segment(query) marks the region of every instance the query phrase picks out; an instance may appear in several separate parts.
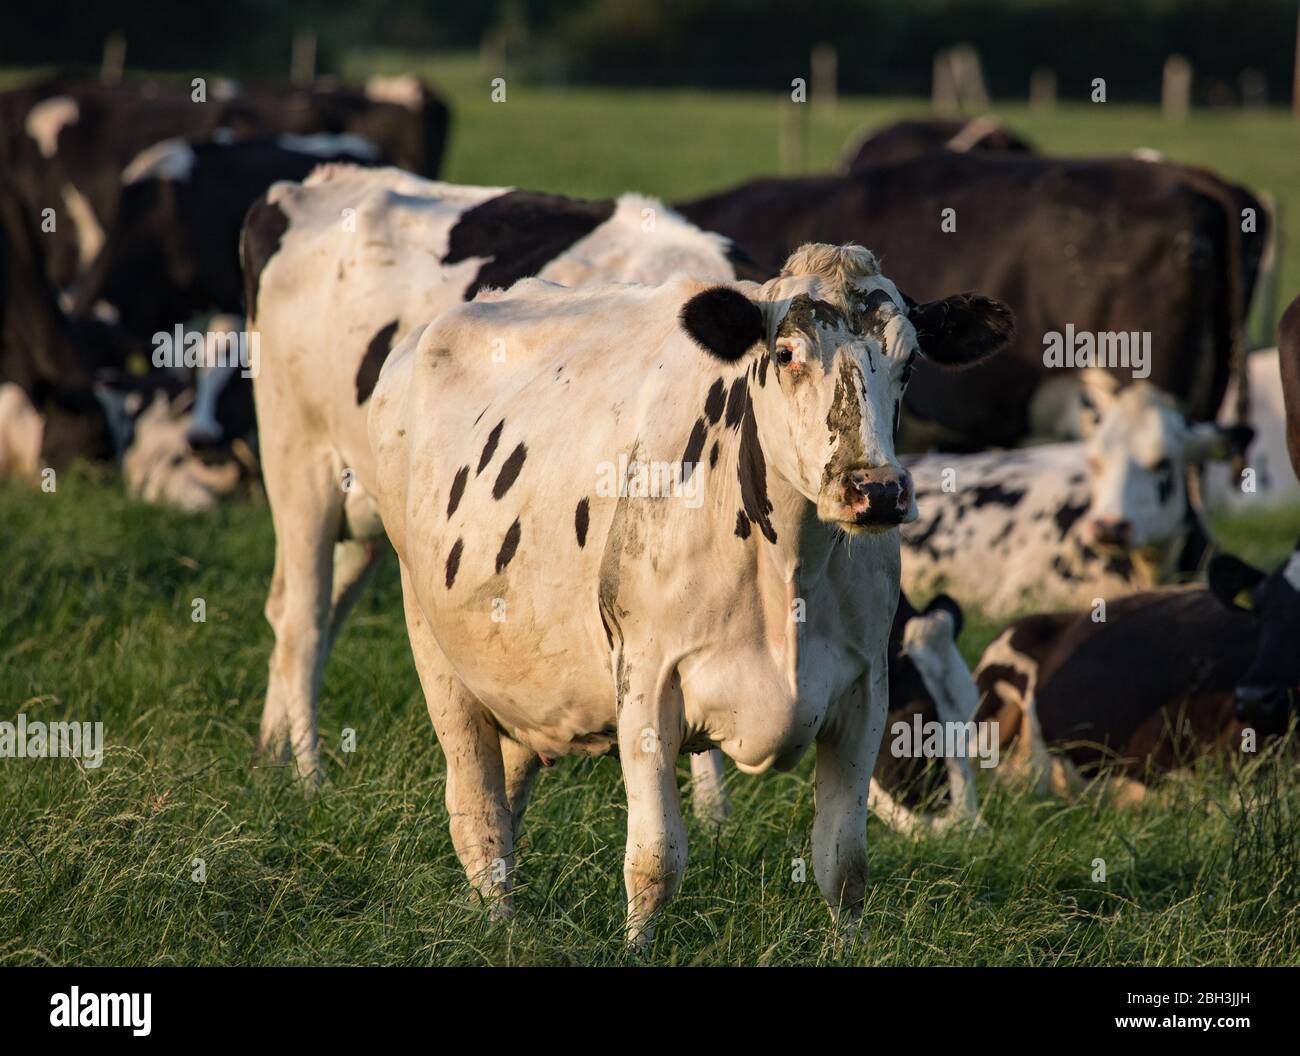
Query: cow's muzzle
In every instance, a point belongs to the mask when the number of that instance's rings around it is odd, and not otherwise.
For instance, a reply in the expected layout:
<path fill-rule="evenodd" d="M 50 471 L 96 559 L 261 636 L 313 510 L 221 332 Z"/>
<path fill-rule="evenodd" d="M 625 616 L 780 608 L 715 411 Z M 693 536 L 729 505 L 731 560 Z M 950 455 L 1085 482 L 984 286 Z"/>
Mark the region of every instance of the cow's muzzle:
<path fill-rule="evenodd" d="M 896 467 L 857 467 L 846 472 L 841 481 L 843 514 L 840 520 L 859 526 L 891 527 L 901 524 L 906 520 L 912 507 L 913 487 L 911 476 L 907 471 Z"/>
<path fill-rule="evenodd" d="M 1235 690 L 1235 712 L 1238 719 L 1255 726 L 1265 733 L 1281 733 L 1285 727 L 1291 694 L 1279 687 L 1247 683 L 1238 685 Z"/>

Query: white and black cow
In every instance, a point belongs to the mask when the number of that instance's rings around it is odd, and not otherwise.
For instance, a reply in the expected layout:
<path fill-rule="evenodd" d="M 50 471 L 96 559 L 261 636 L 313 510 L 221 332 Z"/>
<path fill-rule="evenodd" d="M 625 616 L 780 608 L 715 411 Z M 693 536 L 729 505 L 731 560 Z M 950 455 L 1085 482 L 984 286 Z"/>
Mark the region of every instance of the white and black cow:
<path fill-rule="evenodd" d="M 628 797 L 628 937 L 642 945 L 683 874 L 688 850 L 674 771 L 679 752 L 719 747 L 747 774 L 793 766 L 808 747 L 817 744 L 814 873 L 837 921 L 856 924 L 865 890 L 868 788 L 888 709 L 887 655 L 898 590 L 898 524 L 916 515 L 910 481 L 893 454 L 894 423 L 909 367 L 919 353 L 953 365 L 977 360 L 1004 344 L 1012 325 L 1005 307 L 971 295 L 912 309 L 862 247 L 803 246 L 770 283 L 716 286 L 683 277 L 658 286 L 599 286 L 581 291 L 534 279 L 444 313 L 401 345 L 381 371 L 369 411 L 370 458 L 383 525 L 400 558 L 408 631 L 432 721 L 445 753 L 452 838 L 473 887 L 507 912 L 515 834 L 539 756 L 618 752 Z M 614 486 L 606 489 L 604 466 L 626 461 Z"/>
<path fill-rule="evenodd" d="M 1073 607 L 1151 587 L 1197 572 L 1207 554 L 1209 538 L 1189 475 L 1207 459 L 1229 457 L 1249 440 L 1249 430 L 1206 423 L 1188 424 L 1166 395 L 1145 383 L 1136 383 L 1114 394 L 1093 385 L 1080 426 L 1088 440 L 969 455 L 940 453 L 904 457 L 924 511 L 921 519 L 902 533 L 904 582 L 908 590 L 943 589 L 991 614 L 1010 615 L 1034 606 Z"/>
<path fill-rule="evenodd" d="M 48 233 L 50 274 L 62 288 L 93 261 L 115 219 L 122 172 L 142 151 L 167 140 L 207 140 L 350 134 L 374 144 L 388 161 L 429 177 L 437 175 L 449 125 L 448 109 L 417 77 L 374 78 L 362 90 L 322 83 L 307 87 L 270 83 L 243 85 L 223 79 L 209 82 L 206 99 L 195 99 L 192 87 L 137 80 L 116 86 L 57 78 L 0 92 L 0 160 L 15 183 L 34 223 L 40 223 L 42 210 L 55 209 L 59 225 Z"/>
<path fill-rule="evenodd" d="M 1208 567 L 1208 586 L 1173 587 L 1131 595 L 1111 603 L 1102 622 L 1090 611 L 1031 615 L 1015 621 L 988 646 L 974 673 L 980 691 L 979 719 L 997 721 L 1007 766 L 1042 790 L 1066 797 L 1077 793 L 1086 780 L 1101 775 L 1125 803 L 1142 800 L 1154 779 L 1210 753 L 1242 752 L 1247 724 L 1260 736 L 1283 732 L 1300 685 L 1300 553 L 1299 549 L 1271 575 L 1228 555 L 1215 555 Z"/>
<path fill-rule="evenodd" d="M 1300 504 L 1300 479 L 1293 471 L 1289 455 L 1287 378 L 1282 350 L 1275 348 L 1253 350 L 1247 358 L 1246 368 L 1249 390 L 1249 415 L 1253 438 L 1242 454 L 1240 464 L 1216 463 L 1207 466 L 1203 478 L 1206 509 L 1226 509 L 1243 512 Z M 1235 423 L 1238 417 L 1237 382 L 1235 377 L 1227 390 L 1217 421 L 1225 425 Z M 1300 353 L 1293 353 L 1296 382 L 1300 385 Z M 1299 388 L 1290 400 L 1300 400 Z"/>
<path fill-rule="evenodd" d="M 254 383 L 263 473 L 277 536 L 277 558 L 266 612 L 277 634 L 260 737 L 265 750 L 291 745 L 304 776 L 318 772 L 315 709 L 319 673 L 339 627 L 382 554 L 382 531 L 374 504 L 365 411 L 380 369 L 393 346 L 413 330 L 483 290 L 536 274 L 575 286 L 597 281 L 657 282 L 680 272 L 719 280 L 736 276 L 728 241 L 695 229 L 657 201 L 630 194 L 614 201 L 589 202 L 504 188 L 465 187 L 425 180 L 399 170 L 324 166 L 301 184 L 278 184 L 251 209 L 243 234 L 243 261 L 252 331 L 261 344 L 260 372 Z M 511 377 L 509 349 L 495 352 L 503 384 Z"/>
<path fill-rule="evenodd" d="M 94 261 L 78 283 L 72 313 L 82 317 L 107 309 L 127 330 L 145 338 L 210 311 L 237 313 L 243 309 L 239 243 L 242 222 L 253 202 L 278 180 L 301 180 L 323 162 L 342 161 L 371 165 L 384 160 L 378 147 L 355 134 L 310 136 L 283 135 L 274 140 L 250 139 L 193 143 L 173 139 L 152 146 L 125 167 L 116 216 Z"/>

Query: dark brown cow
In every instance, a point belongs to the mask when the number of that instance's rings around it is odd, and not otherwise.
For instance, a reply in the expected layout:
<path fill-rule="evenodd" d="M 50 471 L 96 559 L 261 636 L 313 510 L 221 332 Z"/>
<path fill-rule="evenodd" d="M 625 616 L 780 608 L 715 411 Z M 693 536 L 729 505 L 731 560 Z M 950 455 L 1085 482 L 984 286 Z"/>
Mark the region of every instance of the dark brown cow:
<path fill-rule="evenodd" d="M 1281 732 L 1300 681 L 1300 554 L 1299 550 L 1270 576 L 1229 555 L 1216 555 L 1209 568 L 1209 587 L 1189 586 L 1139 593 L 1109 602 L 1103 622 L 1094 621 L 1093 612 L 1037 614 L 1014 621 L 989 645 L 974 673 L 981 699 L 976 719 L 998 722 L 1004 752 L 1019 738 L 1015 751 L 1021 759 L 1038 757 L 1036 779 L 1062 793 L 1071 790 L 1108 763 L 1108 776 L 1140 797 L 1145 784 L 1208 753 L 1241 751 L 1247 722 L 1260 736 Z M 1234 603 L 1244 591 L 1253 597 L 1250 610 Z M 1054 751 L 1050 765 L 1039 751 L 1043 743 Z"/>
<path fill-rule="evenodd" d="M 1248 194 L 1198 170 L 1129 159 L 1070 160 L 1011 154 L 940 152 L 842 175 L 760 180 L 677 207 L 697 225 L 734 238 L 767 264 L 804 242 L 849 237 L 877 247 L 903 289 L 922 300 L 950 288 L 987 290 L 1012 307 L 1018 320 L 1017 338 L 1004 355 L 957 377 L 919 366 L 907 391 L 901 447 L 966 450 L 1015 445 L 1040 432 L 1038 419 L 1053 419 L 1033 400 L 1046 380 L 1065 375 L 1044 363 L 1045 335 L 1073 330 L 1093 333 L 1150 332 L 1150 381 L 1173 395 L 1192 419 L 1215 418 L 1234 362 L 1268 224 L 1263 207 Z M 1246 200 L 1255 204 L 1258 232 L 1241 235 L 1240 210 Z"/>
<path fill-rule="evenodd" d="M 1036 152 L 1030 143 L 988 117 L 981 117 L 971 120 L 927 119 L 905 119 L 865 135 L 848 151 L 843 168 L 848 171 L 907 160 L 935 150 L 947 150 L 960 153 L 971 151 L 1031 154 Z"/>

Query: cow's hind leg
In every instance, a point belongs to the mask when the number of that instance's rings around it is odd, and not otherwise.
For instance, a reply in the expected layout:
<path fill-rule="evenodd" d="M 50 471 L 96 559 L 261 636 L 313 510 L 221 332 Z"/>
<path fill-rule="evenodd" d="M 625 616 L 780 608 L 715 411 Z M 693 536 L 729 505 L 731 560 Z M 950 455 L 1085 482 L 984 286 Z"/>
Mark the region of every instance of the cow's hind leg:
<path fill-rule="evenodd" d="M 721 752 L 715 749 L 707 752 L 701 752 L 690 755 L 692 803 L 692 810 L 698 820 L 705 825 L 719 825 L 729 816 L 729 799 L 724 783 L 723 757 Z"/>
<path fill-rule="evenodd" d="M 541 765 L 539 755 L 529 748 L 503 733 L 499 736 L 504 771 L 506 795 L 511 814 L 513 835 L 517 839 L 535 779 Z"/>
<path fill-rule="evenodd" d="M 345 540 L 335 544 L 333 554 L 333 579 L 329 633 L 331 650 L 336 642 L 342 625 L 355 604 L 374 577 L 386 548 L 385 540 Z"/>
<path fill-rule="evenodd" d="M 301 778 L 313 785 L 320 777 L 316 725 L 316 705 L 321 673 L 329 647 L 333 548 L 342 508 L 342 492 L 327 463 L 285 464 L 270 452 L 263 463 L 276 535 L 275 566 L 265 611 L 275 635 L 259 741 L 261 751 L 282 759 L 286 745 L 291 751 Z"/>
<path fill-rule="evenodd" d="M 474 892 L 488 902 L 494 919 L 512 912 L 510 874 L 513 867 L 513 828 L 507 793 L 499 729 L 478 700 L 464 686 L 441 651 L 417 601 L 408 571 L 402 566 L 403 600 L 410 643 L 430 717 L 446 759 L 446 802 L 453 845 Z"/>
<path fill-rule="evenodd" d="M 836 922 L 848 931 L 857 930 L 867 879 L 866 827 L 871 778 L 887 718 L 888 696 L 886 656 L 882 653 L 863 677 L 837 703 L 834 719 L 821 728 L 817 737 L 815 777 L 815 811 L 813 835 L 814 874 Z"/>

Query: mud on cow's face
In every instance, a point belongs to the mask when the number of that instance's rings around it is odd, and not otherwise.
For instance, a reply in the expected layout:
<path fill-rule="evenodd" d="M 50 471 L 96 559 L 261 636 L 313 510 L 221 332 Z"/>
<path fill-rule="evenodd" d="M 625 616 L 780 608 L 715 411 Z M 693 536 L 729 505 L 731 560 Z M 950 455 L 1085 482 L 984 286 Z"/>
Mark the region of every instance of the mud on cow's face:
<path fill-rule="evenodd" d="M 745 292 L 721 286 L 697 295 L 683 308 L 682 325 L 700 345 L 725 360 L 753 354 L 743 430 L 753 430 L 768 465 L 817 506 L 818 518 L 853 532 L 887 530 L 917 517 L 911 478 L 895 459 L 894 442 L 905 387 L 918 355 L 949 367 L 975 363 L 1006 345 L 1013 328 L 1011 312 L 998 302 L 968 294 L 920 305 L 910 301 L 880 271 L 873 254 L 859 246 L 806 245 L 790 257 L 779 278 Z"/>
<path fill-rule="evenodd" d="M 1249 610 L 1258 621 L 1259 635 L 1256 658 L 1235 689 L 1237 716 L 1266 733 L 1282 733 L 1286 728 L 1289 706 L 1300 702 L 1300 547 L 1299 543 L 1297 548 L 1279 568 L 1268 574 L 1231 555 L 1219 554 L 1212 559 L 1208 569 L 1209 586 L 1218 599 L 1228 607 Z M 1248 599 L 1249 605 L 1239 604 L 1242 598 Z"/>
<path fill-rule="evenodd" d="M 1186 522 L 1188 470 L 1203 461 L 1228 457 L 1250 439 L 1246 430 L 1209 423 L 1188 424 L 1169 397 L 1148 383 L 1138 382 L 1114 395 L 1090 394 L 1084 422 L 1091 499 L 1087 527 L 1090 542 L 1105 550 L 1139 550 L 1164 545 L 1181 534 Z"/>

